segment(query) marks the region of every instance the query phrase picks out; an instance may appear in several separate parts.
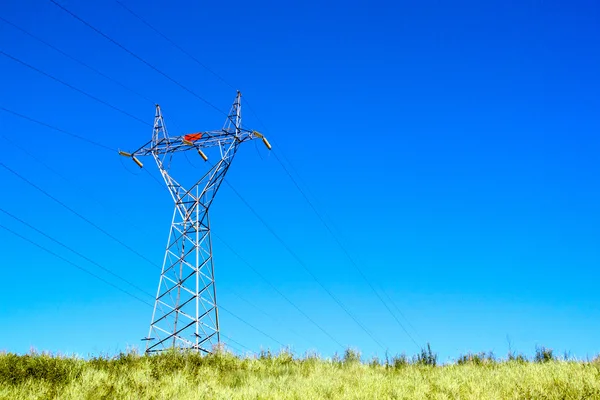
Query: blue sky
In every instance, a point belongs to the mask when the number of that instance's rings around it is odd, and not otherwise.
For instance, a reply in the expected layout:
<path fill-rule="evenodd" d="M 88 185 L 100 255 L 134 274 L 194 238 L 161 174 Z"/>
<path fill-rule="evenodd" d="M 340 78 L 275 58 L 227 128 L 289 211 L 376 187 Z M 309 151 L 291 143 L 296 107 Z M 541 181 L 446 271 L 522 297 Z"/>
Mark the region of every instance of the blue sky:
<path fill-rule="evenodd" d="M 153 32 L 116 3 L 62 2 L 66 7 L 224 111 L 230 107 L 237 89 L 243 90 L 245 126 L 266 132 L 278 155 L 289 160 L 301 185 L 374 285 L 391 297 L 404 315 L 398 317 L 420 344 L 429 341 L 444 361 L 467 351 L 492 351 L 504 356 L 509 347 L 530 354 L 537 343 L 583 358 L 599 352 L 600 304 L 597 294 L 600 227 L 598 172 L 600 85 L 600 7 L 593 1 L 455 2 L 196 2 L 176 0 L 170 3 L 123 1 L 224 79 L 226 84 Z M 152 314 L 149 307 L 1 229 L 3 289 L 0 293 L 0 349 L 24 353 L 31 348 L 81 354 L 111 353 L 142 344 Z M 0 160 L 152 260 L 161 261 L 172 214 L 172 202 L 167 193 L 134 164 L 109 152 L 1 111 Z M 151 124 L 155 102 L 160 103 L 171 135 L 221 127 L 223 116 L 47 1 L 27 0 L 3 4 L 3 17 L 142 95 L 129 92 L 0 21 L 0 49 Z M 240 150 L 227 179 L 315 274 L 392 353 L 414 353 L 417 349 L 372 292 L 273 157 L 259 144 L 248 143 Z M 370 355 L 384 356 L 382 349 L 339 308 L 226 185 L 220 191 L 210 214 L 213 230 L 335 338 Z M 151 128 L 0 54 L 0 106 L 116 148 L 133 149 L 150 139 Z M 154 293 L 159 278 L 155 269 L 2 168 L 0 206 L 145 289 Z M 340 349 L 215 239 L 215 264 L 220 304 L 300 353 L 312 348 L 327 356 Z M 224 312 L 221 331 L 254 351 L 280 346 Z M 122 287 L 120 282 L 1 213 L 0 223 Z M 189 178 L 201 173 L 203 163 L 193 157 L 183 162 Z M 23 152 L 22 148 L 62 175 L 57 175 Z M 145 167 L 157 177 L 150 159 Z"/>

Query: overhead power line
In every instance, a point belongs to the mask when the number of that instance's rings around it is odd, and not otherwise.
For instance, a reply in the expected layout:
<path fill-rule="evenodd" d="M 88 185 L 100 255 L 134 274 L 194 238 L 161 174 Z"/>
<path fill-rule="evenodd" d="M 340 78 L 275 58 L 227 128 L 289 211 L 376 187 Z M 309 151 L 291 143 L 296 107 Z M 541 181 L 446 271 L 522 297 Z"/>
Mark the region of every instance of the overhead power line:
<path fill-rule="evenodd" d="M 221 332 L 221 336 L 222 336 L 229 341 L 236 344 L 245 350 L 253 355 L 256 355 L 257 353 L 250 350 L 250 349 L 239 342 L 228 336 L 222 333 Z M 240 354 L 244 353 L 238 349 L 237 350 Z M 231 344 L 228 344 L 228 346 L 232 347 Z"/>
<path fill-rule="evenodd" d="M 346 248 L 317 209 L 313 203 L 307 196 L 303 190 L 287 168 L 285 166 L 278 156 L 276 152 L 273 152 L 274 156 L 287 175 L 293 183 L 296 188 L 302 195 L 305 200 L 321 222 L 325 227 L 339 247 L 341 248 L 346 257 L 351 263 L 355 269 L 385 307 L 408 337 L 410 338 L 417 348 L 421 347 L 401 322 L 392 311 L 388 305 L 381 296 L 359 266 L 354 260 Z"/>
<path fill-rule="evenodd" d="M 218 308 L 228 313 L 235 318 L 239 320 L 252 328 L 266 337 L 277 343 L 283 347 L 287 347 L 283 343 L 274 338 L 270 335 L 249 323 L 242 318 L 236 315 L 221 305 Z"/>
<path fill-rule="evenodd" d="M 104 229 L 99 226 L 52 195 L 51 194 L 32 182 L 19 173 L 2 162 L 0 162 L 0 166 L 8 171 L 26 183 L 70 212 L 90 225 L 103 234 L 119 244 L 126 249 L 157 268 L 161 269 L 161 267 L 156 264 L 139 252 L 129 246 Z"/>
<path fill-rule="evenodd" d="M 0 49 L 0 54 L 1 54 L 8 58 L 41 74 L 63 85 L 100 103 L 108 107 L 142 123 L 142 124 L 152 126 L 152 125 L 141 119 L 95 96 L 72 85 L 42 70 L 24 61 L 5 52 Z"/>
<path fill-rule="evenodd" d="M 228 82 L 220 75 L 199 60 L 189 52 L 180 46 L 174 41 L 168 37 L 143 18 L 128 7 L 122 2 L 118 0 L 115 0 L 117 4 L 118 4 L 127 11 L 149 28 L 176 48 L 214 76 L 216 77 L 228 86 L 234 90 L 236 90 L 236 88 Z"/>
<path fill-rule="evenodd" d="M 66 245 L 61 241 L 56 239 L 20 218 L 8 211 L 0 207 L 0 212 L 1 212 L 38 233 L 43 236 L 50 240 L 61 247 L 73 253 L 106 272 L 141 292 L 152 297 L 154 296 L 135 284 L 124 278 L 81 253 Z"/>
<path fill-rule="evenodd" d="M 348 309 L 318 278 L 308 267 L 305 263 L 277 233 L 273 229 L 256 211 L 234 187 L 229 182 L 225 181 L 225 183 L 238 197 L 255 216 L 258 219 L 286 250 L 311 277 L 338 305 L 369 337 L 383 349 L 387 349 Z"/>
<path fill-rule="evenodd" d="M 150 103 L 155 104 L 152 100 L 147 97 L 139 92 L 105 74 L 87 63 L 65 52 L 57 47 L 8 20 L 0 16 L 0 20 L 43 44 L 64 56 L 90 70 L 126 90 Z"/>
<path fill-rule="evenodd" d="M 73 138 L 87 142 L 87 143 L 109 151 L 114 152 L 119 151 L 103 144 L 92 140 L 83 136 L 75 134 L 49 124 L 42 122 L 31 117 L 27 116 L 6 108 L 0 105 L 0 110 L 18 117 L 29 121 L 48 128 L 67 135 Z"/>
<path fill-rule="evenodd" d="M 88 270 L 76 264 L 54 252 L 39 244 L 12 230 L 4 225 L 0 224 L 0 228 L 1 228 L 27 242 L 33 245 L 50 254 L 74 267 L 99 280 L 121 292 L 132 297 L 145 304 L 152 306 L 152 305 L 144 300 L 133 294 L 123 289 L 99 276 Z"/>
<path fill-rule="evenodd" d="M 396 322 L 414 344 L 419 348 L 422 348 L 393 312 L 374 287 L 357 263 L 350 254 L 346 247 L 329 225 L 313 203 L 306 194 L 302 188 L 276 153 L 281 153 L 283 157 L 294 171 L 299 178 L 300 176 L 293 166 L 290 160 L 286 156 L 279 146 L 277 150 L 272 151 L 278 163 L 281 167 L 321 222 L 333 238 L 337 244 L 342 250 L 345 255 L 359 273 L 361 277 L 368 285 Z M 393 300 L 384 290 L 380 288 L 397 311 L 406 321 L 416 333 L 416 330 Z M 246 99 L 246 104 L 254 115 L 261 126 L 267 130 L 266 126 L 254 110 Z"/>
<path fill-rule="evenodd" d="M 278 326 L 282 326 L 282 322 L 281 319 L 274 316 L 261 308 L 254 303 L 246 299 L 242 296 L 236 291 L 228 287 L 228 291 L 233 294 L 241 300 L 255 309 L 270 319 L 278 325 Z M 288 332 L 289 331 L 298 337 L 306 341 L 310 341 L 303 335 L 291 328 L 287 328 Z M 311 342 L 312 346 L 315 344 Z"/>
<path fill-rule="evenodd" d="M 48 0 L 65 12 L 108 40 L 153 70 L 169 80 L 178 86 L 203 102 L 223 115 L 227 116 L 228 114 L 189 88 L 173 78 L 152 64 L 106 34 L 65 7 L 54 0 Z"/>
<path fill-rule="evenodd" d="M 301 314 L 312 324 L 316 327 L 330 339 L 338 345 L 339 347 L 344 348 L 344 346 L 327 331 L 298 306 L 288 297 L 274 285 L 261 273 L 250 263 L 226 242 L 222 238 L 217 235 L 213 233 L 214 236 L 219 240 L 238 258 L 266 283 L 280 296 L 293 307 Z"/>

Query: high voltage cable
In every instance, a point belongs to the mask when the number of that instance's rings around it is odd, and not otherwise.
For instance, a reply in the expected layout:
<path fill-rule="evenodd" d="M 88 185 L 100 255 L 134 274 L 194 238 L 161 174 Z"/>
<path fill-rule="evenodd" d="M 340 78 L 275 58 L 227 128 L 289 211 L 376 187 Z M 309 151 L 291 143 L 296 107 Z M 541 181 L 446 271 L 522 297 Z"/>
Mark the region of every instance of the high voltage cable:
<path fill-rule="evenodd" d="M 346 256 L 363 279 L 368 285 L 388 311 L 393 317 L 402 329 L 417 347 L 417 349 L 421 347 L 412 336 L 392 311 L 388 305 L 377 291 L 370 281 L 365 275 L 361 269 L 351 256 L 346 248 L 334 233 L 328 224 L 305 193 L 279 158 L 276 152 L 273 152 L 274 156 L 283 169 L 314 212 L 338 245 L 343 251 Z"/>
<path fill-rule="evenodd" d="M 381 288 L 381 292 L 383 292 L 393 306 L 401 316 L 405 319 L 407 323 L 412 329 L 417 336 L 421 341 L 421 342 L 425 342 L 424 341 L 415 328 L 408 319 L 399 308 L 391 297 L 386 291 Z"/>
<path fill-rule="evenodd" d="M 80 270 L 116 289 L 152 307 L 154 307 L 151 304 L 131 293 L 117 286 L 101 277 L 86 269 L 76 264 L 54 252 L 20 234 L 1 224 L 0 223 L 0 228 L 1 228 L 29 243 L 56 257 Z"/>
<path fill-rule="evenodd" d="M 213 235 L 219 240 L 237 257 L 244 263 L 258 276 L 265 282 L 283 298 L 287 302 L 291 305 L 299 312 L 310 322 L 315 326 L 329 338 L 339 346 L 343 348 L 345 347 L 328 332 L 317 323 L 306 313 L 301 309 L 293 302 L 282 292 L 275 286 L 261 273 L 255 268 L 244 258 L 227 243 L 221 238 L 213 232 Z"/>
<path fill-rule="evenodd" d="M 38 68 L 7 53 L 0 49 L 0 54 L 1 54 L 8 58 L 41 74 L 46 76 L 51 79 L 96 101 L 109 107 L 146 125 L 152 126 L 152 125 L 141 119 L 103 100 L 68 83 Z"/>
<path fill-rule="evenodd" d="M 280 150 L 271 152 L 275 155 L 276 160 L 313 211 L 332 236 L 345 255 L 378 298 L 401 328 L 416 346 L 419 348 L 421 347 L 414 338 L 391 310 L 385 301 L 384 301 L 355 261 L 351 256 L 346 248 L 338 237 L 329 226 L 328 224 L 287 168 L 278 156 L 276 152 L 280 152 L 294 171 L 292 163 L 287 158 L 281 149 Z M 419 336 L 414 327 L 387 293 L 382 289 L 380 289 L 386 296 L 400 315 L 403 316 L 406 321 L 412 328 L 415 332 Z M 246 104 L 262 126 L 266 129 L 266 125 L 262 121 L 250 105 L 246 99 Z M 297 176 L 300 177 L 296 170 L 295 172 Z"/>
<path fill-rule="evenodd" d="M 363 272 L 356 261 L 352 257 L 344 244 L 329 226 L 324 218 L 319 212 L 290 172 L 274 151 L 277 161 L 314 212 L 332 236 L 338 245 L 343 251 L 346 256 L 360 274 L 364 281 L 367 283 L 401 328 L 418 348 L 422 348 L 396 316 L 382 298 Z M 417 331 L 386 291 L 380 287 L 380 291 L 383 292 L 389 301 L 396 310 L 406 321 L 422 342 L 424 342 Z M 300 176 L 293 166 L 293 165 L 281 150 L 279 150 L 292 169 L 301 180 Z M 260 120 L 256 114 L 252 111 L 255 115 L 263 127 L 267 128 Z"/>
<path fill-rule="evenodd" d="M 62 129 L 40 121 L 6 108 L 0 105 L 0 110 L 11 114 L 18 117 L 40 125 L 67 135 L 104 149 L 114 152 L 119 151 L 105 145 L 82 136 L 74 134 Z"/>
<path fill-rule="evenodd" d="M 250 349 L 239 342 L 236 341 L 230 337 L 222 333 L 219 334 L 224 337 L 228 340 L 236 344 L 254 355 L 256 355 L 257 354 Z M 242 353 L 241 350 L 240 353 Z M 231 346 L 230 344 L 229 346 Z M 238 350 L 239 352 L 239 349 Z"/>
<path fill-rule="evenodd" d="M 268 338 L 279 344 L 283 347 L 287 347 L 283 343 L 274 338 L 265 332 L 245 321 L 240 317 L 232 313 L 232 312 L 225 308 L 221 305 L 219 305 L 218 308 L 226 312 L 251 327 L 258 332 L 262 334 Z"/>
<path fill-rule="evenodd" d="M 164 39 L 180 51 L 198 64 L 216 77 L 231 88 L 235 90 L 237 89 L 229 83 L 222 77 L 187 51 L 148 22 L 128 7 L 122 2 L 118 0 L 115 0 L 117 4 L 118 4 L 123 8 Z"/>
<path fill-rule="evenodd" d="M 414 338 L 391 310 L 385 301 L 384 301 L 363 272 L 359 266 L 351 256 L 346 248 L 338 237 L 329 226 L 321 214 L 317 209 L 290 172 L 278 156 L 276 152 L 280 151 L 292 169 L 294 169 L 292 164 L 281 149 L 277 151 L 273 151 L 276 160 L 293 183 L 302 196 L 336 242 L 361 276 L 395 320 L 401 328 L 416 346 L 419 348 L 421 347 Z M 406 321 L 416 333 L 416 330 L 388 294 L 382 289 L 381 290 L 392 304 L 399 314 L 403 316 Z M 246 99 L 246 104 L 262 126 L 267 129 L 266 125 L 262 121 L 250 105 Z M 295 173 L 300 177 L 296 170 Z"/>
<path fill-rule="evenodd" d="M 350 316 L 353 321 L 376 343 L 385 351 L 386 347 L 382 345 L 380 341 L 376 339 L 370 331 L 358 320 L 330 290 L 326 288 L 312 271 L 308 267 L 304 262 L 271 227 L 254 209 L 229 182 L 224 181 L 229 187 L 242 201 L 251 211 L 255 216 L 292 256 L 312 278 L 340 307 L 346 314 Z"/>
<path fill-rule="evenodd" d="M 90 65 L 67 53 L 41 38 L 31 33 L 23 28 L 4 18 L 0 15 L 0 20 L 9 25 L 47 46 L 66 57 L 89 69 L 99 75 L 121 87 L 145 100 L 150 103 L 155 104 L 152 100 L 135 90 L 114 79 L 107 75 Z"/>
<path fill-rule="evenodd" d="M 154 296 L 135 284 L 131 282 L 91 259 L 81 253 L 66 245 L 60 241 L 54 238 L 20 218 L 8 211 L 0 207 L 0 212 L 1 212 L 17 221 L 33 230 L 60 246 L 75 254 L 80 257 L 103 270 L 113 276 L 129 285 L 134 288 L 152 297 Z"/>
<path fill-rule="evenodd" d="M 250 301 L 241 296 L 238 292 L 228 288 L 227 290 L 229 291 L 241 300 L 257 310 L 277 324 L 279 326 L 283 325 L 280 319 L 275 317 Z M 288 327 L 288 330 L 298 337 L 302 338 L 303 340 L 307 340 L 304 336 Z M 312 346 L 315 344 L 311 342 Z M 223 289 L 221 287 L 221 292 Z"/>
<path fill-rule="evenodd" d="M 297 182 L 293 176 L 281 160 L 277 155 L 277 151 L 272 151 L 277 161 L 306 201 L 310 207 L 332 236 L 340 248 L 341 248 L 348 259 L 359 273 L 363 279 L 369 286 L 394 319 L 415 345 L 419 348 L 421 347 L 396 316 L 391 310 L 385 301 L 384 301 L 349 253 L 349 252 L 338 237 L 329 226 L 325 220 Z M 412 328 L 418 336 L 420 336 L 414 327 L 387 293 L 382 289 L 380 289 L 386 296 L 400 315 L 403 316 L 406 321 Z M 246 104 L 262 126 L 266 129 L 266 125 L 262 121 L 250 105 L 246 99 Z M 283 156 L 294 171 L 292 163 L 285 155 L 282 150 L 278 150 Z M 300 179 L 300 175 L 295 171 L 297 175 Z"/>
<path fill-rule="evenodd" d="M 220 113 L 227 116 L 228 114 L 192 90 L 153 65 L 109 36 L 98 29 L 77 15 L 54 0 L 48 0 L 52 3 L 76 19 L 120 48 L 152 69 L 195 97 L 202 101 Z"/>
<path fill-rule="evenodd" d="M 12 169 L 2 162 L 0 162 L 0 166 L 28 184 L 72 213 L 96 229 L 134 254 L 143 259 L 153 266 L 160 268 L 159 266 L 140 253 L 123 242 L 102 228 L 55 197 L 20 174 L 16 171 Z"/>

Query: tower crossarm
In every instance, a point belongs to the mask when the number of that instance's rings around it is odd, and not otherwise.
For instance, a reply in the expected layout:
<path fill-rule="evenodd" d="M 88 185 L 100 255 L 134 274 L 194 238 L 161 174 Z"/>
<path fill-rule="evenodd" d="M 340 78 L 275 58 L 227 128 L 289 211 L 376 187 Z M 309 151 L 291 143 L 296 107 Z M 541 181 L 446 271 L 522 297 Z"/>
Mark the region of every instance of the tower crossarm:
<path fill-rule="evenodd" d="M 262 134 L 256 131 L 244 129 L 240 129 L 236 134 L 223 129 L 221 130 L 216 130 L 200 132 L 178 136 L 164 137 L 159 139 L 155 142 L 154 140 L 148 142 L 143 146 L 131 153 L 134 156 L 145 156 L 155 154 L 163 154 L 193 150 L 204 149 L 219 146 L 227 146 L 236 141 L 240 143 L 257 138 L 263 138 Z"/>

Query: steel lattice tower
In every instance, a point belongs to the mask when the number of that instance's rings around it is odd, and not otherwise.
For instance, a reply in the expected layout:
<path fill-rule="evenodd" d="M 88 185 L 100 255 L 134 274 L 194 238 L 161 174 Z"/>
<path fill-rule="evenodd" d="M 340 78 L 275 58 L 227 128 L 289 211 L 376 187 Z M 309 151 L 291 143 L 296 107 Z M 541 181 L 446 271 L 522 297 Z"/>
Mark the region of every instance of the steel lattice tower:
<path fill-rule="evenodd" d="M 121 155 L 130 157 L 142 168 L 142 164 L 137 157 L 152 155 L 175 203 L 175 207 L 152 316 L 147 342 L 146 353 L 157 352 L 171 347 L 210 353 L 215 344 L 220 344 L 219 321 L 210 230 L 209 209 L 241 143 L 260 137 L 267 147 L 272 148 L 261 133 L 242 128 L 241 95 L 239 90 L 222 129 L 170 137 L 167 132 L 160 106 L 156 105 L 152 140 L 132 153 L 120 151 Z M 206 162 L 208 158 L 203 149 L 218 147 L 220 158 L 191 188 L 185 188 L 174 179 L 170 172 L 175 153 L 195 150 Z"/>

